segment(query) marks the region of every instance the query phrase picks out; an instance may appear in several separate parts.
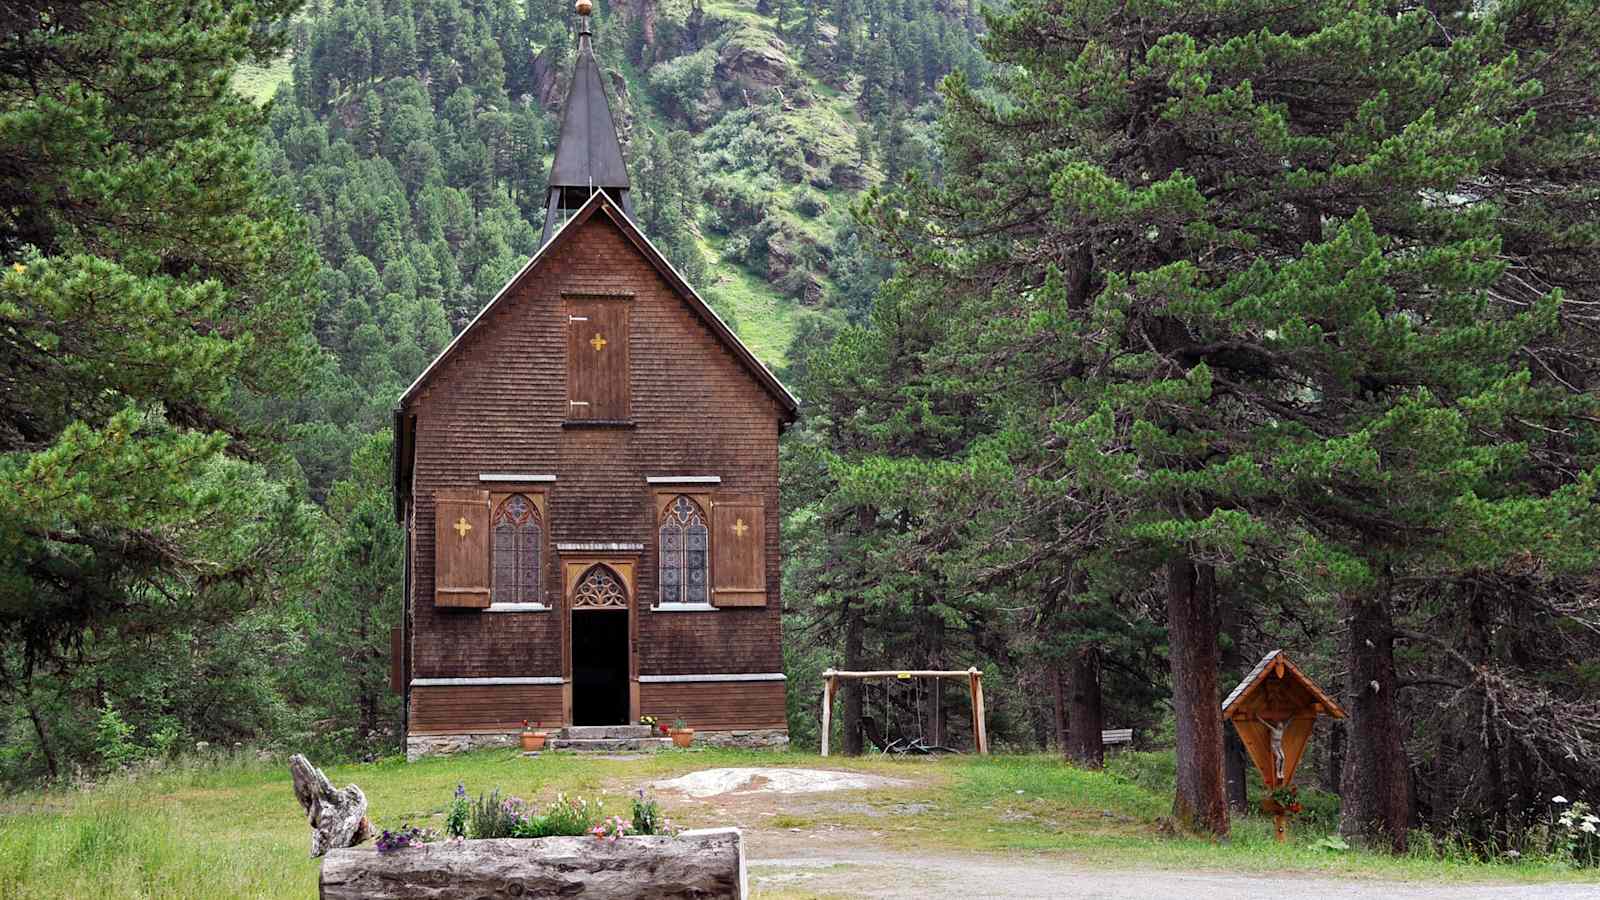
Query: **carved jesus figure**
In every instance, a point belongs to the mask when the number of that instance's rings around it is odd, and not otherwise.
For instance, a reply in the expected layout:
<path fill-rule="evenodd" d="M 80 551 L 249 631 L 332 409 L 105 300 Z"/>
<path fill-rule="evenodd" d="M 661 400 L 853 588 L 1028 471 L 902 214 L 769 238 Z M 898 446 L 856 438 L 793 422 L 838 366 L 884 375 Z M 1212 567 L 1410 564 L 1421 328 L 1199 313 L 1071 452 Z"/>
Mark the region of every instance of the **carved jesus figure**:
<path fill-rule="evenodd" d="M 1285 775 L 1285 756 L 1283 748 L 1283 740 L 1285 731 L 1290 720 L 1285 720 L 1276 723 L 1263 719 L 1257 714 L 1255 720 L 1268 730 L 1270 734 L 1270 745 L 1274 757 L 1276 781 L 1281 785 Z"/>

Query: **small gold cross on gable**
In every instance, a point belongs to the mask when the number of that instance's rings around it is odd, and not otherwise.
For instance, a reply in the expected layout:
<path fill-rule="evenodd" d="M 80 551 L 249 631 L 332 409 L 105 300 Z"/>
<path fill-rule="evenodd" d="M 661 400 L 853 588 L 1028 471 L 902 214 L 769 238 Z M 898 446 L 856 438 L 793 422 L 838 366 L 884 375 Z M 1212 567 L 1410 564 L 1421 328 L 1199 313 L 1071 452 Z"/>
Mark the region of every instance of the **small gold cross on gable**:
<path fill-rule="evenodd" d="M 472 530 L 472 525 L 462 516 L 453 527 L 457 532 L 460 538 L 464 539 L 469 531 Z"/>
<path fill-rule="evenodd" d="M 739 538 L 743 538 L 747 531 L 749 531 L 749 526 L 744 522 L 742 518 L 738 518 L 733 527 L 734 532 Z"/>
<path fill-rule="evenodd" d="M 600 352 L 608 342 L 597 332 L 589 342 L 596 352 Z"/>

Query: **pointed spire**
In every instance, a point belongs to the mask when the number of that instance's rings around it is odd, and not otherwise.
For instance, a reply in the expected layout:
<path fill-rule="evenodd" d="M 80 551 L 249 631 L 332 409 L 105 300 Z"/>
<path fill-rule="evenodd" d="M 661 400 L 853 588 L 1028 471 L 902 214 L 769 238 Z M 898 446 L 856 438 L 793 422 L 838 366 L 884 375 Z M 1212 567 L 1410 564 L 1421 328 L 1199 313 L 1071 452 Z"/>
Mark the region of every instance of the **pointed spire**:
<path fill-rule="evenodd" d="M 594 191 L 604 189 L 621 202 L 625 211 L 632 215 L 629 178 L 599 68 L 594 56 L 590 26 L 591 0 L 577 0 L 575 8 L 580 20 L 576 63 L 562 112 L 562 125 L 548 182 L 547 211 L 543 240 L 548 241 L 568 215 L 583 205 Z"/>

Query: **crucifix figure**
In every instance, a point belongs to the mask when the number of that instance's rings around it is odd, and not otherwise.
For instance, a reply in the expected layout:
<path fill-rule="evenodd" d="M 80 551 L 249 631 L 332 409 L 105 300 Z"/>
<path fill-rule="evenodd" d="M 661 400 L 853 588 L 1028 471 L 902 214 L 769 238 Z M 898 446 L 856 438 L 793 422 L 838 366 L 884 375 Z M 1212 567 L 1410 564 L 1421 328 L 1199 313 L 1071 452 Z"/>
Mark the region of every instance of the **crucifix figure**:
<path fill-rule="evenodd" d="M 1285 775 L 1285 756 L 1283 746 L 1283 740 L 1285 732 L 1290 720 L 1286 719 L 1280 722 L 1276 723 L 1263 719 L 1257 714 L 1255 720 L 1268 730 L 1270 734 L 1270 744 L 1275 764 L 1275 780 L 1281 785 Z"/>

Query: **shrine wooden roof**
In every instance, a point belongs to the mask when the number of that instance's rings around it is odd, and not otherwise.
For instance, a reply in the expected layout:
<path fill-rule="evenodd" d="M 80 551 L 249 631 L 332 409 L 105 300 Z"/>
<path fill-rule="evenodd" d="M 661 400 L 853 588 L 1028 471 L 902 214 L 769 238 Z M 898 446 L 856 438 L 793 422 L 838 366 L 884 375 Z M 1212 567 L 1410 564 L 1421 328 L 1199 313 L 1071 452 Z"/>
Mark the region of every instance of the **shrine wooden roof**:
<path fill-rule="evenodd" d="M 1280 648 L 1268 652 L 1230 693 L 1222 705 L 1223 716 L 1227 717 L 1252 694 L 1265 681 L 1269 674 L 1277 670 L 1275 663 L 1281 662 L 1284 668 L 1284 677 L 1292 679 L 1322 705 L 1327 714 L 1335 718 L 1345 718 L 1345 713 L 1341 706 L 1327 694 L 1295 665 Z"/>

